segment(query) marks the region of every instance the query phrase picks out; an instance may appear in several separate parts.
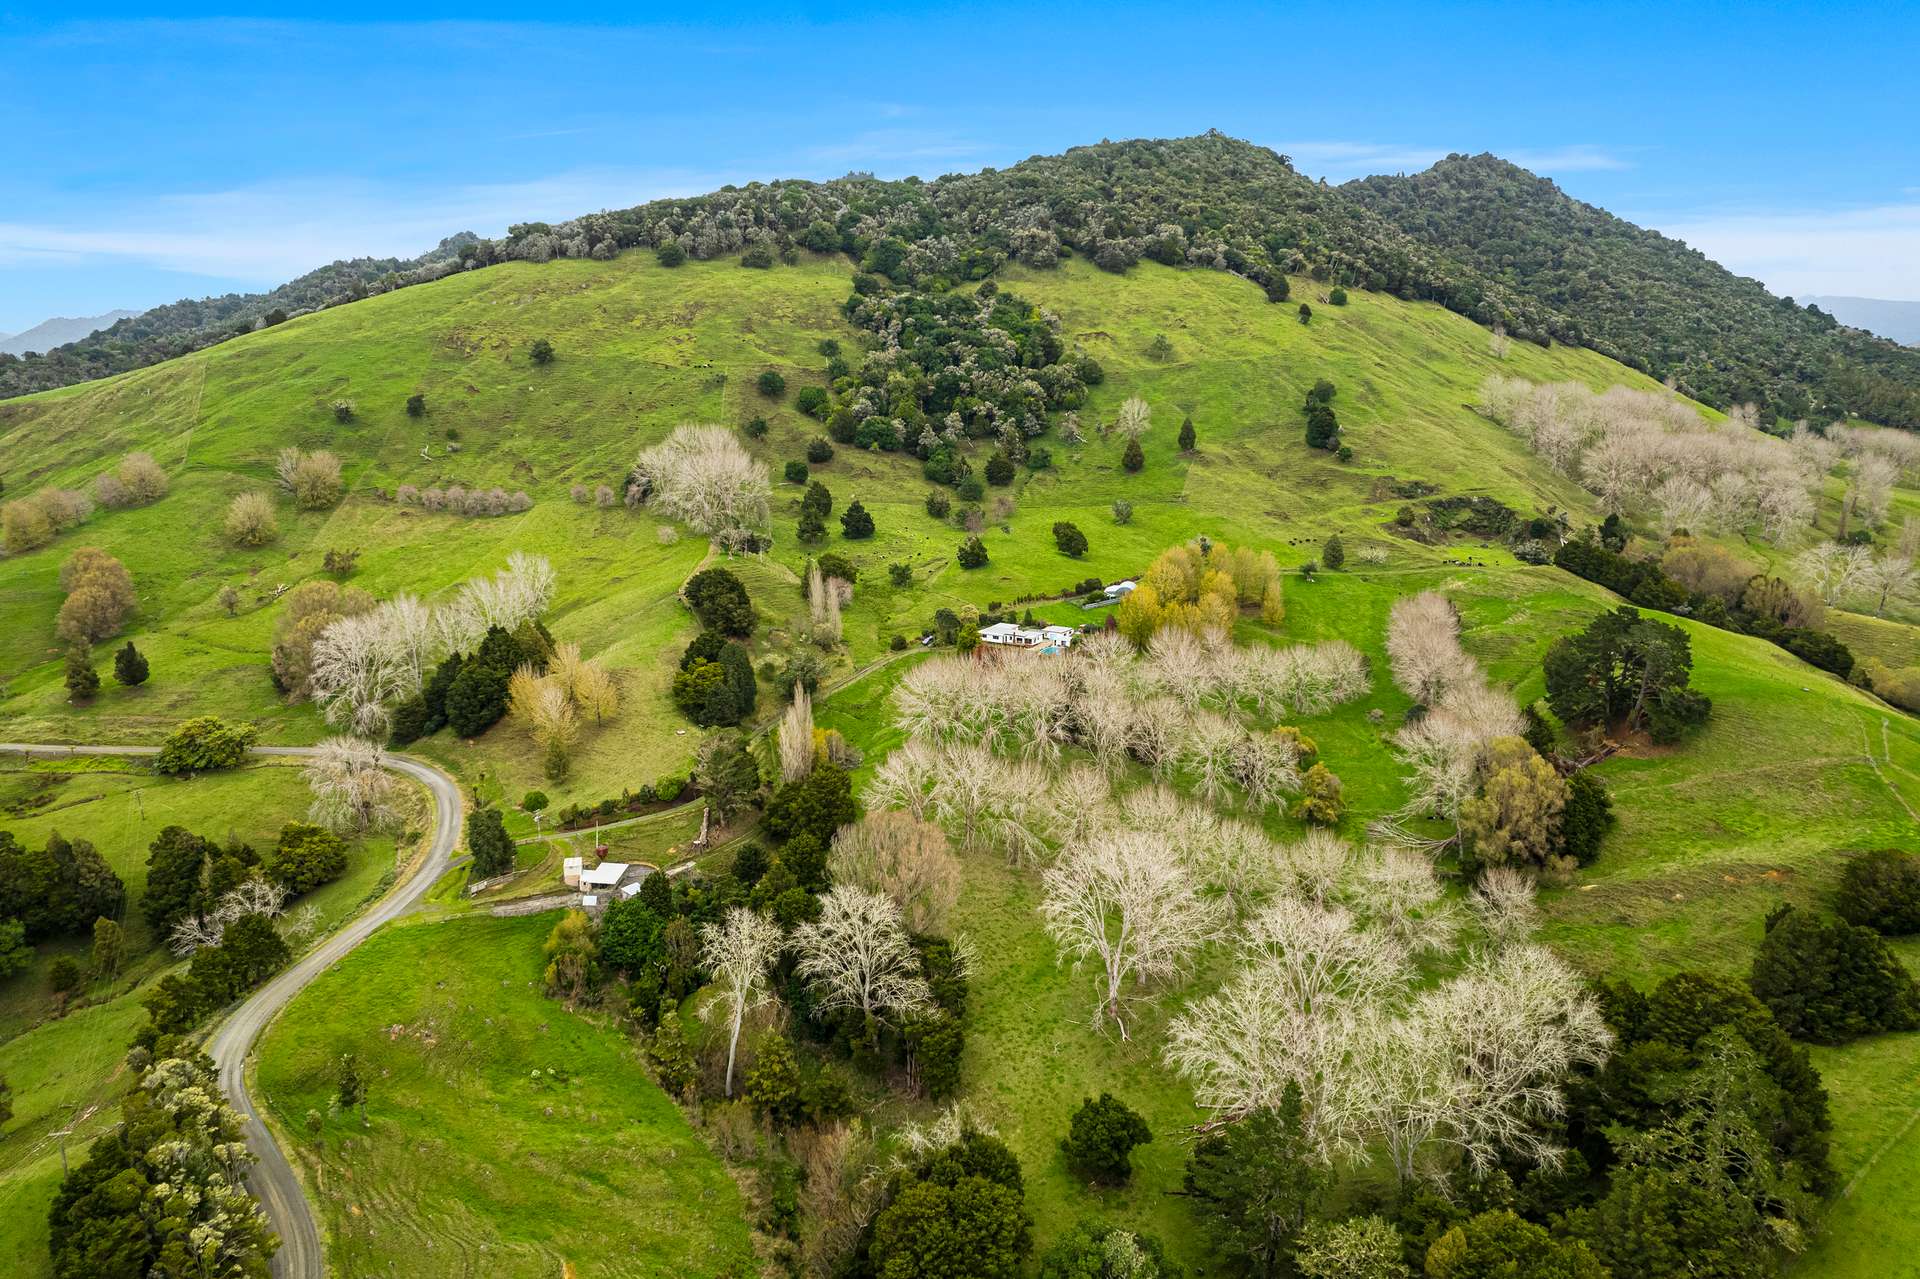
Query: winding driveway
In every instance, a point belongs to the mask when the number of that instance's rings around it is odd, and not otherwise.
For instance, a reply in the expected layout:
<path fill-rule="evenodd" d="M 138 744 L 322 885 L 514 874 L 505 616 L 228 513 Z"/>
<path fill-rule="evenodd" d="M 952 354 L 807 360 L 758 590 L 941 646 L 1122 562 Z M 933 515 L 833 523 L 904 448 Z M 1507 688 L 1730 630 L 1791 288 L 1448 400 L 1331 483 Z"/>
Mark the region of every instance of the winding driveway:
<path fill-rule="evenodd" d="M 432 844 L 418 869 L 374 904 L 247 998 L 219 1027 L 208 1046 L 229 1104 L 245 1116 L 246 1141 L 258 1160 L 248 1177 L 249 1188 L 263 1206 L 282 1243 L 272 1262 L 272 1273 L 280 1279 L 323 1279 L 325 1268 L 319 1234 L 302 1185 L 250 1100 L 245 1081 L 245 1062 L 259 1034 L 300 990 L 386 923 L 410 909 L 447 869 L 460 836 L 461 795 L 454 780 L 436 767 L 388 753 L 388 767 L 426 786 L 434 797 L 435 823 Z M 0 752 L 54 757 L 94 755 L 149 756 L 159 753 L 156 746 L 77 746 L 0 743 Z M 310 757 L 314 747 L 255 747 L 254 755 Z"/>

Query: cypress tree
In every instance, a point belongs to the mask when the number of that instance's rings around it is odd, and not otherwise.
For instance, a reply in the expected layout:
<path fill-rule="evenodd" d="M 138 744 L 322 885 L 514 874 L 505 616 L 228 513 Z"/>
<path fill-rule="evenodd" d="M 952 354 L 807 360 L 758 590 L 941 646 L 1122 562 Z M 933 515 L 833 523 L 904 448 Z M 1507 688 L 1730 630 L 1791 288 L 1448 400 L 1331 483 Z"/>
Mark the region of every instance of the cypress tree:
<path fill-rule="evenodd" d="M 123 686 L 133 687 L 143 683 L 149 678 L 149 662 L 129 640 L 125 646 L 116 652 L 114 670 L 116 681 Z"/>

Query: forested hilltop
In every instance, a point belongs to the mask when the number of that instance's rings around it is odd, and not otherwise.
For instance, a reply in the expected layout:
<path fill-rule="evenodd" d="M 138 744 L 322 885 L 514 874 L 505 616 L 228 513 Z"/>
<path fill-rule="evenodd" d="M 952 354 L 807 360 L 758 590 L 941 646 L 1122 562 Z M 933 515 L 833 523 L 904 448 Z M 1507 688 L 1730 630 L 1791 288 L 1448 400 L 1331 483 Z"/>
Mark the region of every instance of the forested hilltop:
<path fill-rule="evenodd" d="M 1506 321 L 1514 336 L 1586 346 L 1661 379 L 1671 377 L 1682 392 L 1717 406 L 1753 402 L 1781 418 L 1856 416 L 1910 428 L 1920 425 L 1920 353 L 1842 325 L 1824 311 L 1773 295 L 1757 280 L 1735 275 L 1692 247 L 1565 195 L 1554 183 L 1490 154 L 1451 156 L 1415 176 L 1373 176 L 1340 186 L 1341 194 L 1383 217 L 1469 274 L 1482 275 L 1499 294 L 1524 300 Z"/>
<path fill-rule="evenodd" d="M 749 268 L 810 253 L 850 255 L 869 274 L 930 293 L 986 278 L 1011 261 L 1044 270 L 1077 253 L 1108 271 L 1123 272 L 1142 259 L 1232 272 L 1260 283 L 1274 303 L 1288 300 L 1288 274 L 1435 302 L 1522 340 L 1588 345 L 1720 407 L 1754 402 L 1765 419 L 1863 417 L 1905 427 L 1920 426 L 1920 353 L 1840 327 L 1828 315 L 1774 296 L 1676 242 L 1568 198 L 1551 183 L 1492 157 L 1454 157 L 1413 178 L 1373 178 L 1335 188 L 1302 176 L 1282 154 L 1216 133 L 1183 139 L 1106 142 L 975 174 L 887 182 L 859 174 L 827 182 L 757 183 L 549 224 L 520 223 L 499 241 L 457 236 L 418 260 L 338 263 L 267 294 L 172 304 L 45 356 L 0 360 L 0 397 L 138 368 L 293 314 L 508 260 L 607 259 L 623 249 L 647 247 L 673 259 L 737 256 Z"/>

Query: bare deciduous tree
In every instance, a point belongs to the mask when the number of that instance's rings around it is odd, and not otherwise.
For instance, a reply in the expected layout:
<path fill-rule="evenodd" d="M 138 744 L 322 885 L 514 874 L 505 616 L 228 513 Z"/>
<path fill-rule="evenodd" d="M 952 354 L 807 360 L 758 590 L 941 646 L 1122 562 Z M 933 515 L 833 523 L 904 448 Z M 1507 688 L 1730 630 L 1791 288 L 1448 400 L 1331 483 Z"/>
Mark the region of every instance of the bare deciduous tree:
<path fill-rule="evenodd" d="M 799 955 L 796 971 L 811 982 L 816 994 L 816 1014 L 851 1009 L 861 1012 L 871 1038 L 877 1035 L 879 1024 L 927 1006 L 932 995 L 921 973 L 919 959 L 903 927 L 900 909 L 889 896 L 845 884 L 835 886 L 822 898 L 820 919 L 796 928 L 793 942 Z"/>
<path fill-rule="evenodd" d="M 307 453 L 293 446 L 281 449 L 276 462 L 275 472 L 280 486 L 293 497 L 296 507 L 303 510 L 324 509 L 337 503 L 343 492 L 341 461 L 333 453 L 323 450 Z"/>
<path fill-rule="evenodd" d="M 1865 548 L 1825 542 L 1809 548 L 1794 559 L 1792 570 L 1795 576 L 1813 590 L 1826 605 L 1831 606 L 1860 587 L 1870 572 L 1871 559 Z"/>
<path fill-rule="evenodd" d="M 878 811 L 839 829 L 833 839 L 828 863 L 834 881 L 887 896 L 898 906 L 907 927 L 916 934 L 939 933 L 958 896 L 962 872 L 944 833 L 938 827 L 900 811 Z"/>
<path fill-rule="evenodd" d="M 726 427 L 708 425 L 682 425 L 664 441 L 640 452 L 633 467 L 633 481 L 643 498 L 668 515 L 716 538 L 766 525 L 770 487 L 765 467 L 754 461 Z"/>
<path fill-rule="evenodd" d="M 1148 983 L 1172 978 L 1217 930 L 1223 914 L 1219 903 L 1202 895 L 1178 858 L 1161 842 L 1136 832 L 1112 832 L 1067 853 L 1045 873 L 1041 913 L 1062 959 L 1099 961 L 1101 994 L 1093 1019 L 1096 1025 L 1111 1017 L 1123 1038 L 1129 1037 L 1125 1004 L 1141 995 Z"/>
<path fill-rule="evenodd" d="M 1387 652 L 1396 683 L 1419 704 L 1432 706 L 1449 687 L 1474 675 L 1474 666 L 1459 644 L 1459 621 L 1451 603 L 1435 592 L 1429 591 L 1395 600 L 1390 613 L 1386 639 Z"/>
<path fill-rule="evenodd" d="M 1132 396 L 1121 405 L 1115 427 L 1122 436 L 1129 440 L 1138 440 L 1149 428 L 1151 417 L 1150 408 L 1144 400 L 1137 396 Z"/>
<path fill-rule="evenodd" d="M 803 684 L 795 683 L 791 702 L 781 721 L 777 737 L 778 751 L 783 781 L 793 782 L 807 775 L 815 763 L 815 728 L 812 714 L 810 697 Z"/>
<path fill-rule="evenodd" d="M 1324 1158 L 1356 1151 L 1364 1144 L 1366 1129 L 1353 1113 L 1353 1050 L 1379 1002 L 1401 991 L 1412 973 L 1404 951 L 1388 937 L 1359 927 L 1347 912 L 1283 898 L 1249 921 L 1233 976 L 1220 991 L 1194 1003 L 1168 1027 L 1167 1061 L 1194 1084 L 1196 1101 L 1205 1108 L 1233 1117 L 1279 1103 L 1289 1083 L 1298 1085 L 1306 1103 L 1307 1132 Z"/>
<path fill-rule="evenodd" d="M 245 547 L 258 547 L 273 541 L 278 535 L 277 519 L 271 502 L 264 493 L 249 491 L 238 495 L 232 499 L 225 514 L 224 527 L 227 537 L 236 544 Z"/>
<path fill-rule="evenodd" d="M 1493 867 L 1483 871 L 1469 899 L 1471 906 L 1490 942 L 1497 949 L 1529 939 L 1538 926 L 1539 918 L 1533 877 L 1513 867 Z"/>
<path fill-rule="evenodd" d="M 703 924 L 701 931 L 703 962 L 721 989 L 721 998 L 708 1009 L 718 1008 L 728 1020 L 729 1033 L 724 1095 L 730 1097 L 739 1037 L 746 1014 L 772 1001 L 767 971 L 786 944 L 778 925 L 745 907 L 733 907 L 722 922 Z"/>
<path fill-rule="evenodd" d="M 337 736 L 323 740 L 303 771 L 314 797 L 309 813 L 311 820 L 332 830 L 360 833 L 389 828 L 397 824 L 401 782 L 386 766 L 384 750 L 376 743 L 348 736 Z"/>

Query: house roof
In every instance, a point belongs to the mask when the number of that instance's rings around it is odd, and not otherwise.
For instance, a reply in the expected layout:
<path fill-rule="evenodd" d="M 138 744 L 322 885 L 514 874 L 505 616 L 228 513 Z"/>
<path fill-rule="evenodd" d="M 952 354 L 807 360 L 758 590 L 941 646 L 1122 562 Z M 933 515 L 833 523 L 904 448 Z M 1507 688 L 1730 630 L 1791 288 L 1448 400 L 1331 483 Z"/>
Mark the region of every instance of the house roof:
<path fill-rule="evenodd" d="M 619 862 L 604 862 L 596 867 L 583 871 L 581 875 L 581 883 L 583 887 L 612 887 L 618 885 L 627 872 L 630 864 Z"/>
<path fill-rule="evenodd" d="M 996 623 L 984 628 L 980 632 L 981 638 L 996 637 L 1010 637 L 1018 633 L 1020 628 L 1014 624 L 1005 621 Z"/>

